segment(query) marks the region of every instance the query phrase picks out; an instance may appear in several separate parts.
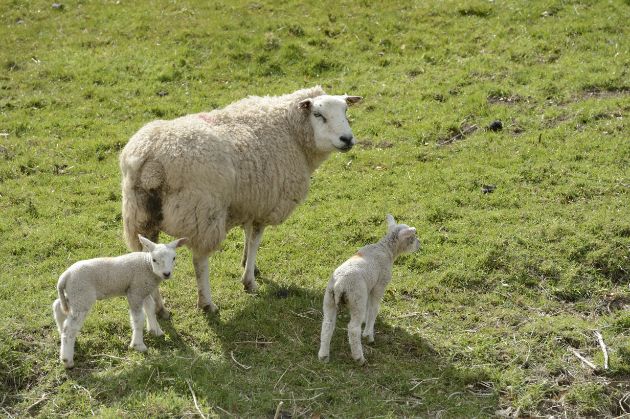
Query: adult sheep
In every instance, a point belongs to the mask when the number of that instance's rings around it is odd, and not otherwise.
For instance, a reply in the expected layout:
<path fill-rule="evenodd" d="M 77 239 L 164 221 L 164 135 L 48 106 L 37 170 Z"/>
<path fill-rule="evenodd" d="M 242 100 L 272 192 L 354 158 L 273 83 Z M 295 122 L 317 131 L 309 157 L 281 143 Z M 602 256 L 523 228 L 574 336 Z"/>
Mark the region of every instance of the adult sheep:
<path fill-rule="evenodd" d="M 306 197 L 312 172 L 334 151 L 349 151 L 355 143 L 346 115 L 347 106 L 361 101 L 359 96 L 327 96 L 320 86 L 277 97 L 247 97 L 224 108 L 205 113 L 193 114 L 167 121 L 154 121 L 141 128 L 129 141 L 119 157 L 122 176 L 122 210 L 125 240 L 132 251 L 141 250 L 138 233 L 156 242 L 160 230 L 172 236 L 189 238 L 188 245 L 192 251 L 198 289 L 197 307 L 214 313 L 217 309 L 211 298 L 208 264 L 209 255 L 216 250 L 231 228 L 242 225 L 245 233 L 242 282 L 247 291 L 252 292 L 258 288 L 255 279 L 255 259 L 265 226 L 281 224 Z M 159 316 L 169 318 L 158 289 L 153 295 Z"/>

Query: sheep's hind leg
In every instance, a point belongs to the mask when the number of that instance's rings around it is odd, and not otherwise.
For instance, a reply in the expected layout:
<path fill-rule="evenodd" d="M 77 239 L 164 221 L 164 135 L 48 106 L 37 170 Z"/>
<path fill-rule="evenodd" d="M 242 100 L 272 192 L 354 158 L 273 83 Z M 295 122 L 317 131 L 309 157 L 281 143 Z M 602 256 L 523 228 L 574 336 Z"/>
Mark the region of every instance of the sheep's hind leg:
<path fill-rule="evenodd" d="M 366 317 L 367 299 L 366 293 L 362 293 L 358 296 L 354 296 L 354 300 L 348 298 L 348 304 L 350 311 L 351 318 L 348 324 L 348 338 L 351 349 L 352 356 L 355 361 L 361 365 L 362 365 L 366 362 L 363 353 L 361 341 L 361 327 L 362 323 Z"/>
<path fill-rule="evenodd" d="M 318 356 L 321 361 L 328 363 L 330 351 L 330 344 L 335 327 L 337 312 L 337 307 L 335 303 L 333 293 L 327 289 L 324 297 L 323 310 L 323 319 L 321 333 L 321 341 Z"/>
<path fill-rule="evenodd" d="M 255 279 L 256 259 L 257 252 L 261 242 L 264 230 L 264 226 L 256 225 L 249 225 L 245 227 L 246 242 L 246 246 L 245 269 L 242 278 L 242 282 L 246 291 L 249 292 L 254 292 L 257 290 L 258 286 Z"/>
<path fill-rule="evenodd" d="M 155 312 L 155 303 L 152 296 L 150 295 L 145 298 L 143 304 L 144 310 L 147 320 L 147 327 L 148 331 L 156 336 L 163 336 L 164 334 L 157 320 Z"/>
<path fill-rule="evenodd" d="M 67 315 L 63 310 L 61 306 L 61 302 L 60 299 L 56 299 L 52 305 L 54 317 L 58 328 L 59 333 L 61 336 L 62 332 L 65 319 L 66 321 Z"/>
<path fill-rule="evenodd" d="M 81 328 L 88 313 L 87 311 L 73 312 L 66 318 L 62 328 L 60 358 L 66 368 L 71 368 L 75 365 L 73 361 L 76 338 Z"/>
<path fill-rule="evenodd" d="M 193 252 L 193 259 L 198 289 L 198 296 L 197 307 L 207 312 L 214 313 L 218 311 L 218 307 L 212 302 L 210 286 L 209 282 L 208 253 L 197 253 Z"/>
<path fill-rule="evenodd" d="M 379 306 L 384 292 L 377 292 L 373 290 L 368 298 L 367 307 L 366 320 L 364 330 L 362 334 L 363 337 L 367 337 L 369 343 L 374 343 L 374 330 L 375 320 L 379 310 Z"/>

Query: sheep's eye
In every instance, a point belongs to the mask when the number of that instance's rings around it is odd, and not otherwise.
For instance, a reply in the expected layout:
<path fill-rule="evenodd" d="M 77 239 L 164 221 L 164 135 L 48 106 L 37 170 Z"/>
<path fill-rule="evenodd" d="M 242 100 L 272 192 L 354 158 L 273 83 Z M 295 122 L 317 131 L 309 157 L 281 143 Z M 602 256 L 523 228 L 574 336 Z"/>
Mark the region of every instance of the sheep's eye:
<path fill-rule="evenodd" d="M 324 123 L 328 120 L 321 114 L 322 113 L 316 112 L 313 115 L 317 118 L 321 118 Z"/>
<path fill-rule="evenodd" d="M 153 263 L 156 263 L 156 259 L 152 259 Z"/>

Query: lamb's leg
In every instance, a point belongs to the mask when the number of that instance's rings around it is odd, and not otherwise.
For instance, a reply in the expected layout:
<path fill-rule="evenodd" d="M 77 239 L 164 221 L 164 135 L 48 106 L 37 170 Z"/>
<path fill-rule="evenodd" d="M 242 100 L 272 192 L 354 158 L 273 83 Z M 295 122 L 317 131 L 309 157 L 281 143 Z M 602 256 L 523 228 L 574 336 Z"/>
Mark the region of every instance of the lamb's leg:
<path fill-rule="evenodd" d="M 335 327 L 337 313 L 337 309 L 332 292 L 327 289 L 324 296 L 323 311 L 323 319 L 321 333 L 321 341 L 318 356 L 321 361 L 328 362 L 329 358 L 331 340 Z"/>
<path fill-rule="evenodd" d="M 161 336 L 165 334 L 160 327 L 156 317 L 155 307 L 155 303 L 151 295 L 150 295 L 145 298 L 143 304 L 144 310 L 147 320 L 147 327 L 148 331 L 156 336 Z"/>
<path fill-rule="evenodd" d="M 74 365 L 73 359 L 74 355 L 74 348 L 77 336 L 81 328 L 88 313 L 87 311 L 77 312 L 72 311 L 70 315 L 68 315 L 62 327 L 60 358 L 66 368 L 72 368 Z"/>
<path fill-rule="evenodd" d="M 347 296 L 351 319 L 348 325 L 348 337 L 353 359 L 361 365 L 365 364 L 365 359 L 363 355 L 361 340 L 361 325 L 366 317 L 367 292 L 356 292 L 358 293 L 351 296 L 353 297 Z"/>
<path fill-rule="evenodd" d="M 63 324 L 67 317 L 66 313 L 62 310 L 61 303 L 60 299 L 56 299 L 52 305 L 54 317 L 57 325 L 60 336 L 62 334 Z"/>
<path fill-rule="evenodd" d="M 258 286 L 255 279 L 255 267 L 256 256 L 262 237 L 264 230 L 264 226 L 257 225 L 253 225 L 249 228 L 246 228 L 246 247 L 247 253 L 246 258 L 245 269 L 242 278 L 242 282 L 246 291 L 249 292 L 254 292 L 257 290 Z"/>
<path fill-rule="evenodd" d="M 136 350 L 140 352 L 145 352 L 147 348 L 143 341 L 143 335 L 144 315 L 142 307 L 142 302 L 139 303 L 129 298 L 130 307 L 129 311 L 130 315 L 130 321 L 132 329 L 132 338 L 129 347 Z"/>
<path fill-rule="evenodd" d="M 374 326 L 376 317 L 378 313 L 381 299 L 382 299 L 383 293 L 375 290 L 374 289 L 368 298 L 367 304 L 366 321 L 363 333 L 362 334 L 363 337 L 368 337 L 368 342 L 374 342 Z"/>
<path fill-rule="evenodd" d="M 213 313 L 217 312 L 218 308 L 212 301 L 209 280 L 209 275 L 208 260 L 209 254 L 205 253 L 199 253 L 193 252 L 193 261 L 198 289 L 198 296 L 197 307 L 203 309 L 204 311 Z"/>

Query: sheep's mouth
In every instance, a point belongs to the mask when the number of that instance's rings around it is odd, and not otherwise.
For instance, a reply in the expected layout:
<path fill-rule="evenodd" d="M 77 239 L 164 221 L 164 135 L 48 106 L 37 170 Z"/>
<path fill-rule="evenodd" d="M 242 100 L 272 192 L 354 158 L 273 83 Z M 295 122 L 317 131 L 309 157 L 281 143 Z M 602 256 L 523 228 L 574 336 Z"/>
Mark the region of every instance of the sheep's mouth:
<path fill-rule="evenodd" d="M 353 145 L 344 145 L 346 146 L 338 147 L 340 146 L 335 146 L 340 152 L 345 153 L 349 151 L 353 148 Z"/>

